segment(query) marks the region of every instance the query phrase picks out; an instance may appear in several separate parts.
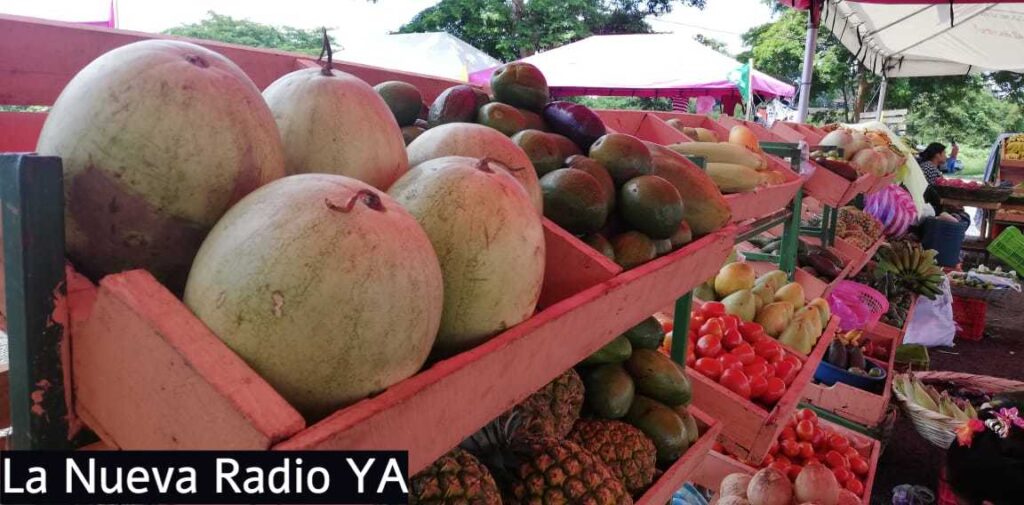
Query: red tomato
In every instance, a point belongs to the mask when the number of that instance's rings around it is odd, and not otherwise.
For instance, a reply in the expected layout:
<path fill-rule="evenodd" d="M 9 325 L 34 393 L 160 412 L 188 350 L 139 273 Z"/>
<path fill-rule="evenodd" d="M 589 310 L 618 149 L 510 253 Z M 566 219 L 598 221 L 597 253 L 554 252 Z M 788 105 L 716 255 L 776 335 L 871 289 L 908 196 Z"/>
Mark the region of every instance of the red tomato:
<path fill-rule="evenodd" d="M 850 468 L 850 464 L 846 457 L 835 450 L 831 450 L 826 453 L 825 457 L 825 461 L 827 465 L 831 468 Z"/>
<path fill-rule="evenodd" d="M 665 333 L 672 332 L 674 328 L 674 322 L 671 320 L 662 320 L 661 323 L 662 328 Z"/>
<path fill-rule="evenodd" d="M 694 368 L 700 373 L 716 381 L 721 377 L 723 370 L 721 362 L 714 358 L 706 357 L 695 360 Z"/>
<path fill-rule="evenodd" d="M 780 449 L 780 443 L 777 439 L 776 441 L 773 441 L 769 448 L 769 454 L 775 455 Z"/>
<path fill-rule="evenodd" d="M 739 358 L 734 355 L 730 354 L 722 354 L 717 358 L 722 364 L 723 371 L 730 369 L 741 370 L 742 372 L 743 366 Z"/>
<path fill-rule="evenodd" d="M 855 478 L 851 478 L 844 483 L 844 487 L 858 496 L 862 496 L 864 492 L 864 485 L 859 480 Z"/>
<path fill-rule="evenodd" d="M 769 405 L 773 405 L 778 402 L 785 393 L 786 389 L 785 383 L 780 379 L 776 377 L 771 377 L 767 379 L 767 388 L 760 398 L 764 402 Z"/>
<path fill-rule="evenodd" d="M 813 422 L 817 425 L 818 419 L 816 412 L 808 408 L 799 409 L 796 413 L 797 420 L 808 420 Z"/>
<path fill-rule="evenodd" d="M 788 458 L 783 456 L 776 457 L 771 466 L 783 473 L 788 473 L 789 469 L 792 465 L 792 464 Z"/>
<path fill-rule="evenodd" d="M 747 366 L 752 366 L 757 367 L 756 369 L 760 370 L 762 365 L 764 371 L 763 375 L 767 375 L 767 368 L 769 364 L 765 358 L 764 358 L 755 354 L 754 359 L 750 365 L 744 365 Z"/>
<path fill-rule="evenodd" d="M 789 354 L 784 357 L 784 361 L 787 361 L 791 363 L 796 371 L 802 370 L 802 363 L 799 358 L 791 354 Z"/>
<path fill-rule="evenodd" d="M 771 466 L 775 459 L 773 454 L 767 454 L 764 458 L 759 466 L 763 468 L 764 467 Z"/>
<path fill-rule="evenodd" d="M 742 321 L 738 316 L 730 314 L 722 316 L 722 319 L 725 331 L 734 330 L 738 331 L 739 325 Z"/>
<path fill-rule="evenodd" d="M 722 349 L 720 339 L 718 336 L 708 334 L 701 337 L 697 341 L 697 352 L 700 357 L 716 357 L 722 353 Z"/>
<path fill-rule="evenodd" d="M 778 342 L 771 340 L 764 340 L 754 344 L 755 354 L 763 358 L 769 362 L 774 362 L 783 359 L 783 350 Z"/>
<path fill-rule="evenodd" d="M 721 338 L 724 332 L 724 326 L 720 318 L 709 318 L 699 329 L 699 334 L 702 336 L 709 335 L 713 335 L 719 338 Z"/>
<path fill-rule="evenodd" d="M 729 329 L 727 328 L 722 338 L 722 344 L 725 350 L 731 351 L 731 350 L 744 343 L 743 337 L 741 335 L 736 329 Z"/>
<path fill-rule="evenodd" d="M 809 442 L 813 440 L 814 436 L 815 428 L 814 424 L 811 421 L 803 420 L 797 423 L 796 430 L 797 438 L 802 441 L 806 441 Z"/>
<path fill-rule="evenodd" d="M 848 469 L 842 468 L 833 468 L 832 471 L 840 485 L 842 485 L 853 477 L 853 475 Z"/>
<path fill-rule="evenodd" d="M 763 374 L 759 375 L 748 375 L 750 381 L 751 397 L 759 399 L 767 391 L 768 385 L 767 380 Z"/>
<path fill-rule="evenodd" d="M 806 459 L 810 459 L 815 457 L 815 450 L 810 442 L 800 442 L 800 456 Z"/>
<path fill-rule="evenodd" d="M 829 449 L 828 445 L 829 435 L 827 432 L 819 427 L 815 432 L 815 435 L 812 443 L 816 450 L 821 451 L 827 452 Z"/>
<path fill-rule="evenodd" d="M 753 363 L 756 356 L 751 345 L 743 342 L 730 352 L 735 356 L 737 356 L 743 365 L 747 365 Z"/>
<path fill-rule="evenodd" d="M 766 335 L 762 329 L 760 332 L 753 333 L 744 336 L 745 341 L 750 344 L 754 345 L 760 342 L 766 341 L 770 341 L 772 339 Z"/>
<path fill-rule="evenodd" d="M 760 324 L 753 322 L 743 322 L 737 326 L 740 332 L 745 338 L 753 334 L 763 333 L 763 328 Z"/>
<path fill-rule="evenodd" d="M 686 360 L 686 366 L 689 367 L 694 368 L 696 363 L 696 358 L 694 354 L 688 353 Z"/>
<path fill-rule="evenodd" d="M 832 434 L 829 438 L 829 447 L 834 450 L 838 451 L 845 454 L 845 450 L 850 447 L 849 440 L 845 436 L 838 434 Z"/>
<path fill-rule="evenodd" d="M 697 314 L 699 313 L 694 312 L 691 316 L 690 322 L 690 326 L 688 326 L 692 329 L 699 329 L 703 325 L 706 320 L 704 316 Z"/>
<path fill-rule="evenodd" d="M 844 450 L 844 454 L 847 458 L 852 460 L 857 457 L 863 457 L 855 448 L 851 446 Z"/>
<path fill-rule="evenodd" d="M 745 399 L 750 399 L 751 393 L 750 383 L 748 378 L 741 370 L 733 369 L 729 369 L 724 371 L 720 380 L 720 384 Z"/>
<path fill-rule="evenodd" d="M 869 466 L 867 462 L 864 458 L 858 456 L 858 457 L 849 459 L 849 467 L 853 473 L 860 476 L 864 476 L 868 474 L 869 470 Z"/>
<path fill-rule="evenodd" d="M 789 458 L 797 458 L 800 454 L 800 446 L 799 442 L 789 439 L 785 439 L 780 444 L 780 450 L 782 454 Z"/>
<path fill-rule="evenodd" d="M 783 360 L 775 364 L 776 371 L 775 372 L 775 376 L 783 381 L 786 386 L 790 385 L 795 378 L 798 372 L 792 365 L 790 362 Z"/>
<path fill-rule="evenodd" d="M 796 440 L 795 428 L 790 426 L 786 426 L 780 434 L 779 438 L 780 442 L 787 440 Z"/>
<path fill-rule="evenodd" d="M 708 318 L 723 316 L 726 312 L 724 304 L 720 302 L 706 302 L 701 306 L 701 311 L 704 316 Z"/>
<path fill-rule="evenodd" d="M 795 480 L 803 469 L 803 466 L 799 464 L 792 464 L 789 468 L 787 472 L 788 476 L 789 476 L 790 480 Z"/>

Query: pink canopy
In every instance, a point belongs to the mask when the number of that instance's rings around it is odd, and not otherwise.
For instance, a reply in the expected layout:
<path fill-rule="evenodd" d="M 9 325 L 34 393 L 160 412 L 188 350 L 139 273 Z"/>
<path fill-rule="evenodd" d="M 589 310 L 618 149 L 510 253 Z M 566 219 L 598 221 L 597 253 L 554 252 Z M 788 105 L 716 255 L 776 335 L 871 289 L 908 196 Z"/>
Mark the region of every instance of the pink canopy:
<path fill-rule="evenodd" d="M 643 34 L 595 36 L 522 59 L 538 67 L 545 75 L 553 96 L 557 97 L 586 95 L 684 98 L 698 96 L 710 96 L 721 99 L 728 105 L 738 103 L 741 99 L 737 86 L 727 79 L 729 73 L 739 67 L 740 63 L 699 43 L 688 37 L 671 34 Z M 752 77 L 754 93 L 766 98 L 791 97 L 795 91 L 793 86 L 755 70 Z M 471 73 L 470 82 L 482 85 L 488 83 L 494 68 Z"/>

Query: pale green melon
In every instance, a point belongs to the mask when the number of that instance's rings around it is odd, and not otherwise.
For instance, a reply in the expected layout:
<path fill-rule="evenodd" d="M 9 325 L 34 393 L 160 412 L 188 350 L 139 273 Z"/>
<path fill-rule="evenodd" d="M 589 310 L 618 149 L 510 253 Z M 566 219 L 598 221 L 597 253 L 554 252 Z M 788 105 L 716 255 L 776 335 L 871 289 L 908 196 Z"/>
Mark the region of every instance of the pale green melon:
<path fill-rule="evenodd" d="M 533 208 L 526 192 L 518 182 L 496 162 L 465 157 L 443 157 L 416 166 L 392 187 L 389 193 L 417 219 L 430 238 L 439 259 L 444 277 L 444 310 L 435 350 L 437 356 L 447 356 L 473 347 L 530 317 L 535 309 L 544 277 L 545 245 L 541 218 Z"/>
<path fill-rule="evenodd" d="M 263 95 L 273 114 L 282 136 L 286 158 L 286 170 L 288 174 L 311 173 L 326 173 L 349 176 L 384 190 L 409 169 L 404 138 L 393 114 L 385 101 L 369 84 L 354 76 L 338 70 L 332 70 L 328 76 L 319 68 L 309 68 L 285 74 L 265 89 Z"/>
<path fill-rule="evenodd" d="M 233 203 L 263 184 L 283 176 L 284 162 L 280 139 L 273 119 L 257 88 L 239 67 L 219 54 L 199 46 L 181 41 L 149 40 L 118 47 L 91 62 L 69 82 L 50 111 L 38 141 L 37 152 L 62 158 L 64 170 L 67 251 L 77 268 L 93 278 L 128 269 L 144 268 L 175 291 L 183 287 L 192 259 L 209 230 Z"/>
<path fill-rule="evenodd" d="M 212 230 L 195 259 L 183 300 L 206 325 L 308 419 L 316 419 L 377 392 L 419 371 L 435 340 L 441 316 L 443 293 L 441 271 L 430 241 L 413 217 L 389 196 L 351 178 L 325 174 L 307 174 L 285 177 L 256 191 L 234 206 Z"/>

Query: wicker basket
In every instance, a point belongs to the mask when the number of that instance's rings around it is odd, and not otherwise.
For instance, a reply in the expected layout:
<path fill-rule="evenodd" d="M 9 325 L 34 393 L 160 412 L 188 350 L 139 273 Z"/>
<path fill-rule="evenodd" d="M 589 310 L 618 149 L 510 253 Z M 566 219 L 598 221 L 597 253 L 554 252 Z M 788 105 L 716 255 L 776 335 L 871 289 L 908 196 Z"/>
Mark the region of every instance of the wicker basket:
<path fill-rule="evenodd" d="M 968 298 L 990 301 L 999 300 L 1005 297 L 1006 294 L 1012 290 L 1008 289 L 984 289 L 962 285 L 952 284 L 951 291 L 953 295 Z"/>
<path fill-rule="evenodd" d="M 908 415 L 919 434 L 928 441 L 942 449 L 948 449 L 956 438 L 955 431 L 963 422 L 924 408 L 909 400 L 894 387 L 892 391 L 900 402 L 904 412 Z M 916 373 L 917 378 L 923 382 L 938 381 L 946 381 L 979 389 L 991 394 L 1020 389 L 1024 389 L 1024 382 L 994 377 L 963 373 L 938 371 Z"/>
<path fill-rule="evenodd" d="M 1004 202 L 1013 194 L 1013 187 L 987 187 L 975 189 L 970 189 L 938 185 L 931 185 L 942 198 L 965 201 L 996 203 L 1000 203 Z"/>

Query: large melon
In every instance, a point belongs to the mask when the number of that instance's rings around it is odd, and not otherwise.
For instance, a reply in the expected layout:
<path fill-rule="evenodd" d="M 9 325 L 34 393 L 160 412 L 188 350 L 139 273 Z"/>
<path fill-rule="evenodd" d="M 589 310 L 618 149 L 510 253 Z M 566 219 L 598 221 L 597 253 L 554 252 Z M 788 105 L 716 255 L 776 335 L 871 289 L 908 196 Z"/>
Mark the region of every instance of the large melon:
<path fill-rule="evenodd" d="M 512 174 L 526 190 L 532 203 L 538 211 L 542 209 L 543 199 L 538 177 L 532 163 L 526 153 L 511 140 L 499 131 L 489 127 L 476 124 L 462 123 L 452 123 L 432 128 L 421 135 L 408 146 L 409 164 L 413 167 L 427 161 L 446 156 L 461 156 L 475 158 L 491 158 L 508 167 Z"/>
<path fill-rule="evenodd" d="M 429 240 L 414 218 L 390 197 L 355 179 L 330 174 L 305 174 L 283 178 L 256 191 L 237 204 L 219 221 L 201 247 L 190 274 L 184 300 L 197 316 L 307 418 L 316 419 L 381 390 L 419 371 L 433 345 L 441 315 L 443 295 L 441 270 Z"/>
<path fill-rule="evenodd" d="M 348 176 L 365 182 L 384 191 L 409 168 L 403 135 L 393 114 L 385 101 L 369 84 L 354 76 L 338 70 L 330 70 L 329 75 L 319 68 L 307 68 L 284 75 L 265 89 L 263 95 L 275 118 L 283 140 L 288 174 L 311 173 L 327 173 Z"/>
<path fill-rule="evenodd" d="M 497 162 L 465 157 L 444 157 L 417 165 L 390 189 L 389 193 L 417 219 L 430 238 L 439 259 L 444 277 L 444 310 L 435 349 L 437 357 L 444 357 L 473 347 L 533 315 L 540 292 L 544 274 L 545 246 L 541 218 L 533 209 L 527 193 Z"/>
<path fill-rule="evenodd" d="M 63 159 L 67 250 L 76 267 L 93 278 L 128 269 L 144 268 L 175 291 L 183 287 L 190 263 L 207 232 L 233 203 L 263 184 L 283 175 L 283 157 L 280 139 L 272 117 L 257 88 L 237 66 L 223 56 L 196 45 L 180 41 L 152 40 L 126 45 L 106 53 L 87 65 L 69 82 L 50 111 L 37 143 L 39 154 L 59 156 Z"/>

